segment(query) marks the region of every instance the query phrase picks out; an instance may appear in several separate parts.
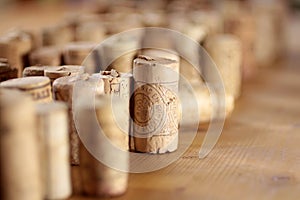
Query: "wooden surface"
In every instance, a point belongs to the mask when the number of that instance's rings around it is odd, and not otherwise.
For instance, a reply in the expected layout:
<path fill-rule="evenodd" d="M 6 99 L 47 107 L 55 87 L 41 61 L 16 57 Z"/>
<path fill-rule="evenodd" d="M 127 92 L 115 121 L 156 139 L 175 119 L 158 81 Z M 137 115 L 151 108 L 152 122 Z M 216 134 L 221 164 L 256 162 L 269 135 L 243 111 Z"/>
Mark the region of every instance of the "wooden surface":
<path fill-rule="evenodd" d="M 200 160 L 197 155 L 205 134 L 205 126 L 201 127 L 193 143 L 186 153 L 178 160 L 166 168 L 155 172 L 140 174 L 130 174 L 128 191 L 125 195 L 114 199 L 141 199 L 145 200 L 160 199 L 179 199 L 226 199 L 246 199 L 253 200 L 266 199 L 279 200 L 283 199 L 296 200 L 300 199 L 300 96 L 300 68 L 296 66 L 300 59 L 292 58 L 273 67 L 260 70 L 258 76 L 250 82 L 245 84 L 242 96 L 238 101 L 232 117 L 226 121 L 222 134 L 215 148 L 205 159 Z M 71 200 L 87 200 L 92 198 L 74 196 Z"/>
<path fill-rule="evenodd" d="M 140 174 L 130 174 L 128 192 L 124 195 L 115 199 L 145 200 L 160 199 L 184 199 L 188 200 L 201 199 L 218 199 L 227 200 L 238 199 L 296 200 L 300 199 L 300 81 L 299 77 L 300 71 L 300 56 L 293 52 L 288 54 L 285 60 L 265 69 L 260 69 L 257 77 L 250 82 L 244 84 L 242 97 L 238 101 L 232 117 L 226 121 L 222 134 L 215 148 L 205 159 L 200 160 L 197 155 L 205 134 L 205 126 L 201 127 L 192 145 L 182 157 L 168 167 L 155 172 Z M 0 34 L 6 30 L 17 25 L 23 27 L 33 26 L 37 29 L 45 24 L 56 23 L 63 14 L 63 7 L 44 7 L 35 14 L 32 7 L 26 9 L 21 7 L 10 7 L 5 11 L 1 10 L 0 17 Z M 91 200 L 96 198 L 73 196 L 72 200 Z M 293 45 L 293 50 L 299 47 L 294 44 L 298 43 L 288 42 Z M 17 10 L 23 10 L 19 15 L 15 15 Z M 289 36 L 297 35 L 290 32 Z"/>

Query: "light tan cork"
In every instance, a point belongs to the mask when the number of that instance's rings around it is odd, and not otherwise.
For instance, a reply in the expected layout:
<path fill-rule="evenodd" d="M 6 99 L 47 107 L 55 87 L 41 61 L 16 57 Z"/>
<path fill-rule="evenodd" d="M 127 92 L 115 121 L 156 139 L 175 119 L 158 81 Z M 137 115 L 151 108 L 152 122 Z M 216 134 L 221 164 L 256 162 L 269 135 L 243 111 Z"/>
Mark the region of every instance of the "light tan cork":
<path fill-rule="evenodd" d="M 34 66 L 35 65 L 54 66 L 59 66 L 61 63 L 61 58 L 62 52 L 60 48 L 56 47 L 43 47 L 38 49 L 37 49 L 31 53 L 30 52 L 29 59 L 30 65 Z"/>
<path fill-rule="evenodd" d="M 46 77 L 36 76 L 34 77 L 25 77 L 13 79 L 8 80 L 0 83 L 0 87 L 14 89 L 18 89 L 27 93 L 31 95 L 34 101 L 38 103 L 47 103 L 52 101 L 52 94 L 51 90 L 50 79 Z"/>
<path fill-rule="evenodd" d="M 134 92 L 131 98 L 131 116 L 133 119 L 133 125 L 134 147 L 137 152 L 159 153 L 163 153 L 175 151 L 177 149 L 178 141 L 178 124 L 179 120 L 178 105 L 178 85 L 179 75 L 176 71 L 179 65 L 177 61 L 164 58 L 154 58 L 146 56 L 139 56 L 134 62 L 133 76 L 135 81 L 134 88 Z"/>
<path fill-rule="evenodd" d="M 128 133 L 122 131 L 116 124 L 110 103 L 110 99 L 109 95 L 104 95 L 104 96 L 97 98 L 95 103 L 95 107 L 83 106 L 82 108 L 82 113 L 85 117 L 81 122 L 83 126 L 91 127 L 90 124 L 91 120 L 89 118 L 96 110 L 96 115 L 103 132 L 108 140 L 100 140 L 97 136 L 98 132 L 95 130 L 91 130 L 85 137 L 85 141 L 92 145 L 95 152 L 107 155 L 108 156 L 120 165 L 128 167 L 129 158 L 127 150 L 129 145 L 124 143 Z M 102 197 L 107 196 L 118 196 L 122 194 L 126 191 L 128 182 L 128 173 L 119 171 L 102 163 L 98 160 L 86 149 L 89 148 L 81 144 L 80 149 L 80 173 L 81 175 L 84 194 L 92 196 L 98 196 Z M 105 142 L 111 142 L 114 146 L 114 147 L 124 151 L 122 155 L 126 157 L 119 158 L 121 155 L 113 155 L 111 151 L 107 150 L 105 147 Z"/>
<path fill-rule="evenodd" d="M 43 199 L 42 182 L 41 178 L 38 139 L 36 129 L 35 113 L 34 108 L 34 103 L 28 94 L 27 95 L 17 90 L 11 90 L 0 88 L 0 162 L 1 174 L 0 178 L 1 192 L 1 199 L 10 199 L 39 200 Z"/>
<path fill-rule="evenodd" d="M 64 199 L 68 198 L 71 194 L 71 184 L 69 156 L 69 147 L 68 124 L 68 120 L 67 107 L 64 103 L 60 102 L 53 102 L 46 104 L 39 104 L 36 106 L 37 120 L 37 130 L 40 138 L 41 148 L 41 158 L 43 161 L 42 165 L 43 175 L 43 182 L 45 193 L 45 199 Z"/>
<path fill-rule="evenodd" d="M 90 75 L 86 74 L 81 74 L 83 75 L 73 76 L 69 76 L 63 77 L 56 79 L 53 83 L 53 87 L 54 99 L 59 101 L 63 101 L 67 103 L 68 107 L 69 122 L 69 126 L 70 148 L 70 160 L 71 164 L 76 165 L 80 164 L 79 163 L 79 146 L 80 140 L 74 123 L 73 116 L 72 108 L 73 100 L 72 102 L 73 93 L 73 89 L 76 82 L 80 80 L 88 80 Z"/>
<path fill-rule="evenodd" d="M 229 34 L 220 34 L 222 35 L 217 35 L 207 38 L 205 44 L 205 48 L 211 57 L 213 62 L 216 64 L 217 69 L 218 69 L 225 87 L 225 91 L 228 95 L 232 95 L 235 99 L 239 97 L 241 93 L 242 73 L 241 65 L 242 63 L 242 47 L 240 39 L 233 35 Z M 204 67 L 204 75 L 208 75 L 212 72 L 208 65 Z"/>

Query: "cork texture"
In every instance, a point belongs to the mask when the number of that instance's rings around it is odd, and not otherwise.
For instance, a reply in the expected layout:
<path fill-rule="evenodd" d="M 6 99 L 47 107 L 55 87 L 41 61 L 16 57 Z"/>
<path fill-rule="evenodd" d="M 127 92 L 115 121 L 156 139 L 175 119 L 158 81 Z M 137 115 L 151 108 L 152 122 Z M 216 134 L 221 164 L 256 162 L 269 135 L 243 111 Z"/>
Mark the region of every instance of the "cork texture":
<path fill-rule="evenodd" d="M 232 95 L 235 99 L 239 97 L 241 93 L 242 73 L 241 65 L 242 63 L 242 47 L 241 42 L 236 36 L 229 34 L 225 34 L 221 35 L 216 35 L 208 38 L 205 43 L 205 48 L 211 57 L 213 61 L 218 69 L 222 78 L 223 84 L 224 82 L 225 91 L 228 95 Z M 207 66 L 204 70 L 204 75 L 210 75 L 210 70 Z"/>
<path fill-rule="evenodd" d="M 53 102 L 48 104 L 40 104 L 36 106 L 37 120 L 37 127 L 38 133 L 40 137 L 41 151 L 42 152 L 41 157 L 43 159 L 42 168 L 44 177 L 43 186 L 44 184 L 45 198 L 48 199 L 64 199 L 68 198 L 71 194 L 71 179 L 70 175 L 69 152 L 68 122 L 67 107 L 64 103 L 60 102 Z"/>
<path fill-rule="evenodd" d="M 18 89 L 27 93 L 31 95 L 34 101 L 38 103 L 47 103 L 52 101 L 52 94 L 50 82 L 49 78 L 45 77 L 35 76 L 37 77 L 26 77 L 13 79 L 5 81 L 0 84 L 0 87 L 14 89 Z"/>
<path fill-rule="evenodd" d="M 178 65 L 178 62 L 173 60 L 161 58 L 154 58 L 146 56 L 141 56 L 134 60 L 134 67 L 133 76 L 135 80 L 134 91 L 130 101 L 131 111 L 131 116 L 133 119 L 133 127 L 134 147 L 135 151 L 153 153 L 163 153 L 175 151 L 177 149 L 178 141 L 178 124 L 179 120 L 178 111 L 178 98 L 177 94 L 178 90 L 178 75 L 174 66 Z"/>
<path fill-rule="evenodd" d="M 40 168 L 40 161 L 38 151 L 39 153 L 34 108 L 34 103 L 29 96 L 16 90 L 9 90 L 0 87 L 0 147 L 0 161 L 1 175 L 0 181 L 1 199 L 13 199 L 36 200 L 43 199 L 43 192 Z"/>

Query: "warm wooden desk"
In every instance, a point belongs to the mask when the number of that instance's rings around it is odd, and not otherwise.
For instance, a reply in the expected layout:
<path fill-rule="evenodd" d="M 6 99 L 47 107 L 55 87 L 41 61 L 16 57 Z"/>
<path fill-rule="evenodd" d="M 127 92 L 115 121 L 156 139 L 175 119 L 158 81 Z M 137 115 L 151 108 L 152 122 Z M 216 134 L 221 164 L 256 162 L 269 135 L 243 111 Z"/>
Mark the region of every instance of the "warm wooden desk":
<path fill-rule="evenodd" d="M 222 135 L 213 151 L 204 160 L 199 160 L 198 151 L 203 140 L 206 128 L 201 128 L 189 150 L 178 161 L 163 169 L 155 172 L 142 174 L 130 174 L 129 189 L 125 195 L 114 199 L 147 200 L 159 199 L 168 200 L 190 200 L 199 199 L 208 200 L 212 199 L 233 200 L 245 199 L 254 200 L 300 200 L 300 77 L 300 65 L 300 56 L 297 57 L 290 58 L 274 67 L 260 70 L 258 76 L 253 80 L 245 84 L 242 97 L 238 101 L 232 117 L 226 121 Z M 24 22 L 26 26 L 42 27 L 44 24 L 57 21 L 62 16 L 62 8 L 54 9 L 49 7 L 35 14 L 32 8 L 21 12 L 21 16 L 11 12 L 23 9 L 13 8 L 0 14 L 1 20 L 0 33 L 12 25 L 17 25 Z M 95 199 L 75 196 L 71 200 Z M 3 17 L 9 17 L 11 24 L 2 21 Z M 29 17 L 20 18 L 24 15 Z M 54 15 L 53 10 L 56 10 Z"/>

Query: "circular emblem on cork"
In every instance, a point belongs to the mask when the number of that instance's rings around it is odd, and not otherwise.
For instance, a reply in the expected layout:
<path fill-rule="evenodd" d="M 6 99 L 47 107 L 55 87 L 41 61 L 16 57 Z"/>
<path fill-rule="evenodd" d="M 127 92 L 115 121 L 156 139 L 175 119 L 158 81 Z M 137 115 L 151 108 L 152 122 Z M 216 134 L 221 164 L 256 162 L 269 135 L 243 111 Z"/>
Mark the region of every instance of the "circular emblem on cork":
<path fill-rule="evenodd" d="M 176 95 L 171 91 L 165 87 L 159 84 L 145 84 L 140 86 L 135 90 L 132 99 L 131 97 L 131 102 L 133 105 L 133 109 L 131 112 L 131 116 L 133 117 L 135 134 L 136 133 L 141 137 L 145 136 L 149 137 L 149 135 L 163 135 L 164 130 L 169 127 L 165 127 L 166 125 L 168 120 L 174 120 L 174 125 L 176 119 L 170 118 L 169 116 L 173 109 L 175 109 L 174 104 L 176 103 L 177 99 Z M 134 104 L 132 103 L 134 98 Z"/>

